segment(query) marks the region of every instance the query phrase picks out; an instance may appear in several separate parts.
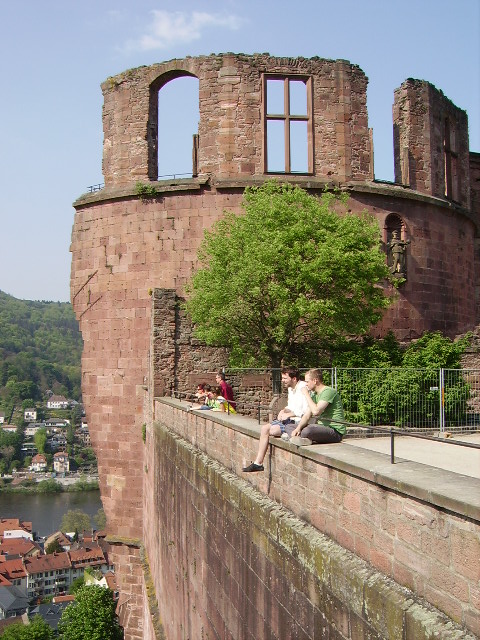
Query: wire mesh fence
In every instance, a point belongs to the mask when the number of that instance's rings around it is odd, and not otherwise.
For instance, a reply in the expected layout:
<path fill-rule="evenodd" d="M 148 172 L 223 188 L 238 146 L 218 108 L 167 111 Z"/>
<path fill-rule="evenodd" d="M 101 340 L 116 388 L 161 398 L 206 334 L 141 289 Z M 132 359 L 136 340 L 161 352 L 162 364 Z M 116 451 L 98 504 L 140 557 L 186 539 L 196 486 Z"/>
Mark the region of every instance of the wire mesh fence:
<path fill-rule="evenodd" d="M 345 421 L 363 425 L 397 427 L 408 431 L 425 432 L 453 430 L 458 431 L 480 430 L 480 369 L 416 369 L 396 368 L 345 369 L 341 368 L 323 369 L 324 383 L 338 389 L 345 409 Z M 241 401 L 252 408 L 260 402 L 264 407 L 266 415 L 269 401 L 274 395 L 281 392 L 279 385 L 281 375 L 279 370 L 248 370 L 233 369 L 226 371 Z"/>

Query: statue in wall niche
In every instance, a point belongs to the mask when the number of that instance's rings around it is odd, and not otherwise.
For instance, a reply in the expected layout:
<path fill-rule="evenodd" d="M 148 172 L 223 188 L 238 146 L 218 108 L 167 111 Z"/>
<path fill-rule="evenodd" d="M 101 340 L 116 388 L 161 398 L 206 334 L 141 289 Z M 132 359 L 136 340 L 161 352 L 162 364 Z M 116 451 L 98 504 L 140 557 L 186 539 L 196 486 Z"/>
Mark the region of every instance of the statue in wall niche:
<path fill-rule="evenodd" d="M 410 245 L 410 240 L 402 241 L 399 237 L 398 231 L 393 230 L 390 242 L 388 244 L 388 258 L 391 274 L 399 278 L 406 278 L 406 248 L 409 243 Z"/>

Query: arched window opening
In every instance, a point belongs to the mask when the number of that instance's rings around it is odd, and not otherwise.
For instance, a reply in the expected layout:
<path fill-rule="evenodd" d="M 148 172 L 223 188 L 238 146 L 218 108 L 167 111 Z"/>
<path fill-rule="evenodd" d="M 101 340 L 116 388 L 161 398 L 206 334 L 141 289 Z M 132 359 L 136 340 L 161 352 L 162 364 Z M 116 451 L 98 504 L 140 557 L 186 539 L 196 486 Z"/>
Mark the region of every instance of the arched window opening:
<path fill-rule="evenodd" d="M 199 82 L 197 78 L 190 76 L 183 76 L 172 79 L 162 86 L 158 93 L 158 179 L 162 180 L 174 177 L 181 178 L 187 178 L 197 175 L 198 126 L 199 120 Z"/>

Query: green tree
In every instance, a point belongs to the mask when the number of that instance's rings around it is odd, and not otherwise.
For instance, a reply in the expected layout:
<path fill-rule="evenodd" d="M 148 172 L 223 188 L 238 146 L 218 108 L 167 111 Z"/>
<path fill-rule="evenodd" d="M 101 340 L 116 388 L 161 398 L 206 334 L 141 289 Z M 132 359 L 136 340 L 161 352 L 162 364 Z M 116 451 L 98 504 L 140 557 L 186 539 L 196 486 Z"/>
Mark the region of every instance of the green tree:
<path fill-rule="evenodd" d="M 47 555 L 52 554 L 56 552 L 62 552 L 65 550 L 64 549 L 58 540 L 59 539 L 55 539 L 45 547 L 45 552 Z"/>
<path fill-rule="evenodd" d="M 62 519 L 60 528 L 62 532 L 69 532 L 89 530 L 91 527 L 90 516 L 86 513 L 78 509 L 70 510 L 64 515 Z"/>
<path fill-rule="evenodd" d="M 101 507 L 97 512 L 95 516 L 93 518 L 98 530 L 104 529 L 106 526 L 106 516 L 104 511 Z"/>
<path fill-rule="evenodd" d="M 63 613 L 58 626 L 59 636 L 62 640 L 121 640 L 124 632 L 118 622 L 115 612 L 116 604 L 114 600 L 112 591 L 95 585 L 89 585 L 79 589 L 76 594 L 76 601 L 67 607 Z"/>
<path fill-rule="evenodd" d="M 33 439 L 39 453 L 43 454 L 45 452 L 45 448 L 47 440 L 47 432 L 45 428 L 39 428 L 35 433 Z"/>
<path fill-rule="evenodd" d="M 377 222 L 370 216 L 345 213 L 346 197 L 325 192 L 318 198 L 297 187 L 268 180 L 263 186 L 247 188 L 244 197 L 244 214 L 239 215 L 229 212 L 206 233 L 198 255 L 201 267 L 193 276 L 187 288 L 187 309 L 194 323 L 196 335 L 208 344 L 231 347 L 231 363 L 242 366 L 257 365 L 280 366 L 282 360 L 292 363 L 318 364 L 320 350 L 330 349 L 340 336 L 364 334 L 373 323 L 377 322 L 390 301 L 380 284 L 389 276 L 385 257 L 380 248 L 380 231 Z"/>
<path fill-rule="evenodd" d="M 85 585 L 85 581 L 84 576 L 79 576 L 81 577 L 76 578 L 73 580 L 69 589 L 69 593 L 72 594 L 76 594 L 78 590 L 84 586 Z"/>
<path fill-rule="evenodd" d="M 53 640 L 54 636 L 54 633 L 51 627 L 45 622 L 41 616 L 37 615 L 32 619 L 29 625 L 24 625 L 21 623 L 12 625 L 5 628 L 1 636 L 2 640 Z"/>

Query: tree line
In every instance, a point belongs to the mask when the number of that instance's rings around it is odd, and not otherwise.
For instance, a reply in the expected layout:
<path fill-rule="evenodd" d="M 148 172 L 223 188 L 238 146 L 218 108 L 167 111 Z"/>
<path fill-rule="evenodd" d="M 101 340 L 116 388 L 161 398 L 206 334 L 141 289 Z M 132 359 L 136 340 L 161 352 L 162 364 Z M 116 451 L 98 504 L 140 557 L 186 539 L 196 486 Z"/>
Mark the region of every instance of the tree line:
<path fill-rule="evenodd" d="M 34 404 L 42 400 L 46 389 L 69 398 L 79 400 L 81 396 L 81 382 L 80 363 L 83 344 L 77 321 L 70 303 L 19 300 L 5 293 L 0 291 L 0 408 L 7 412 L 15 406 Z"/>

